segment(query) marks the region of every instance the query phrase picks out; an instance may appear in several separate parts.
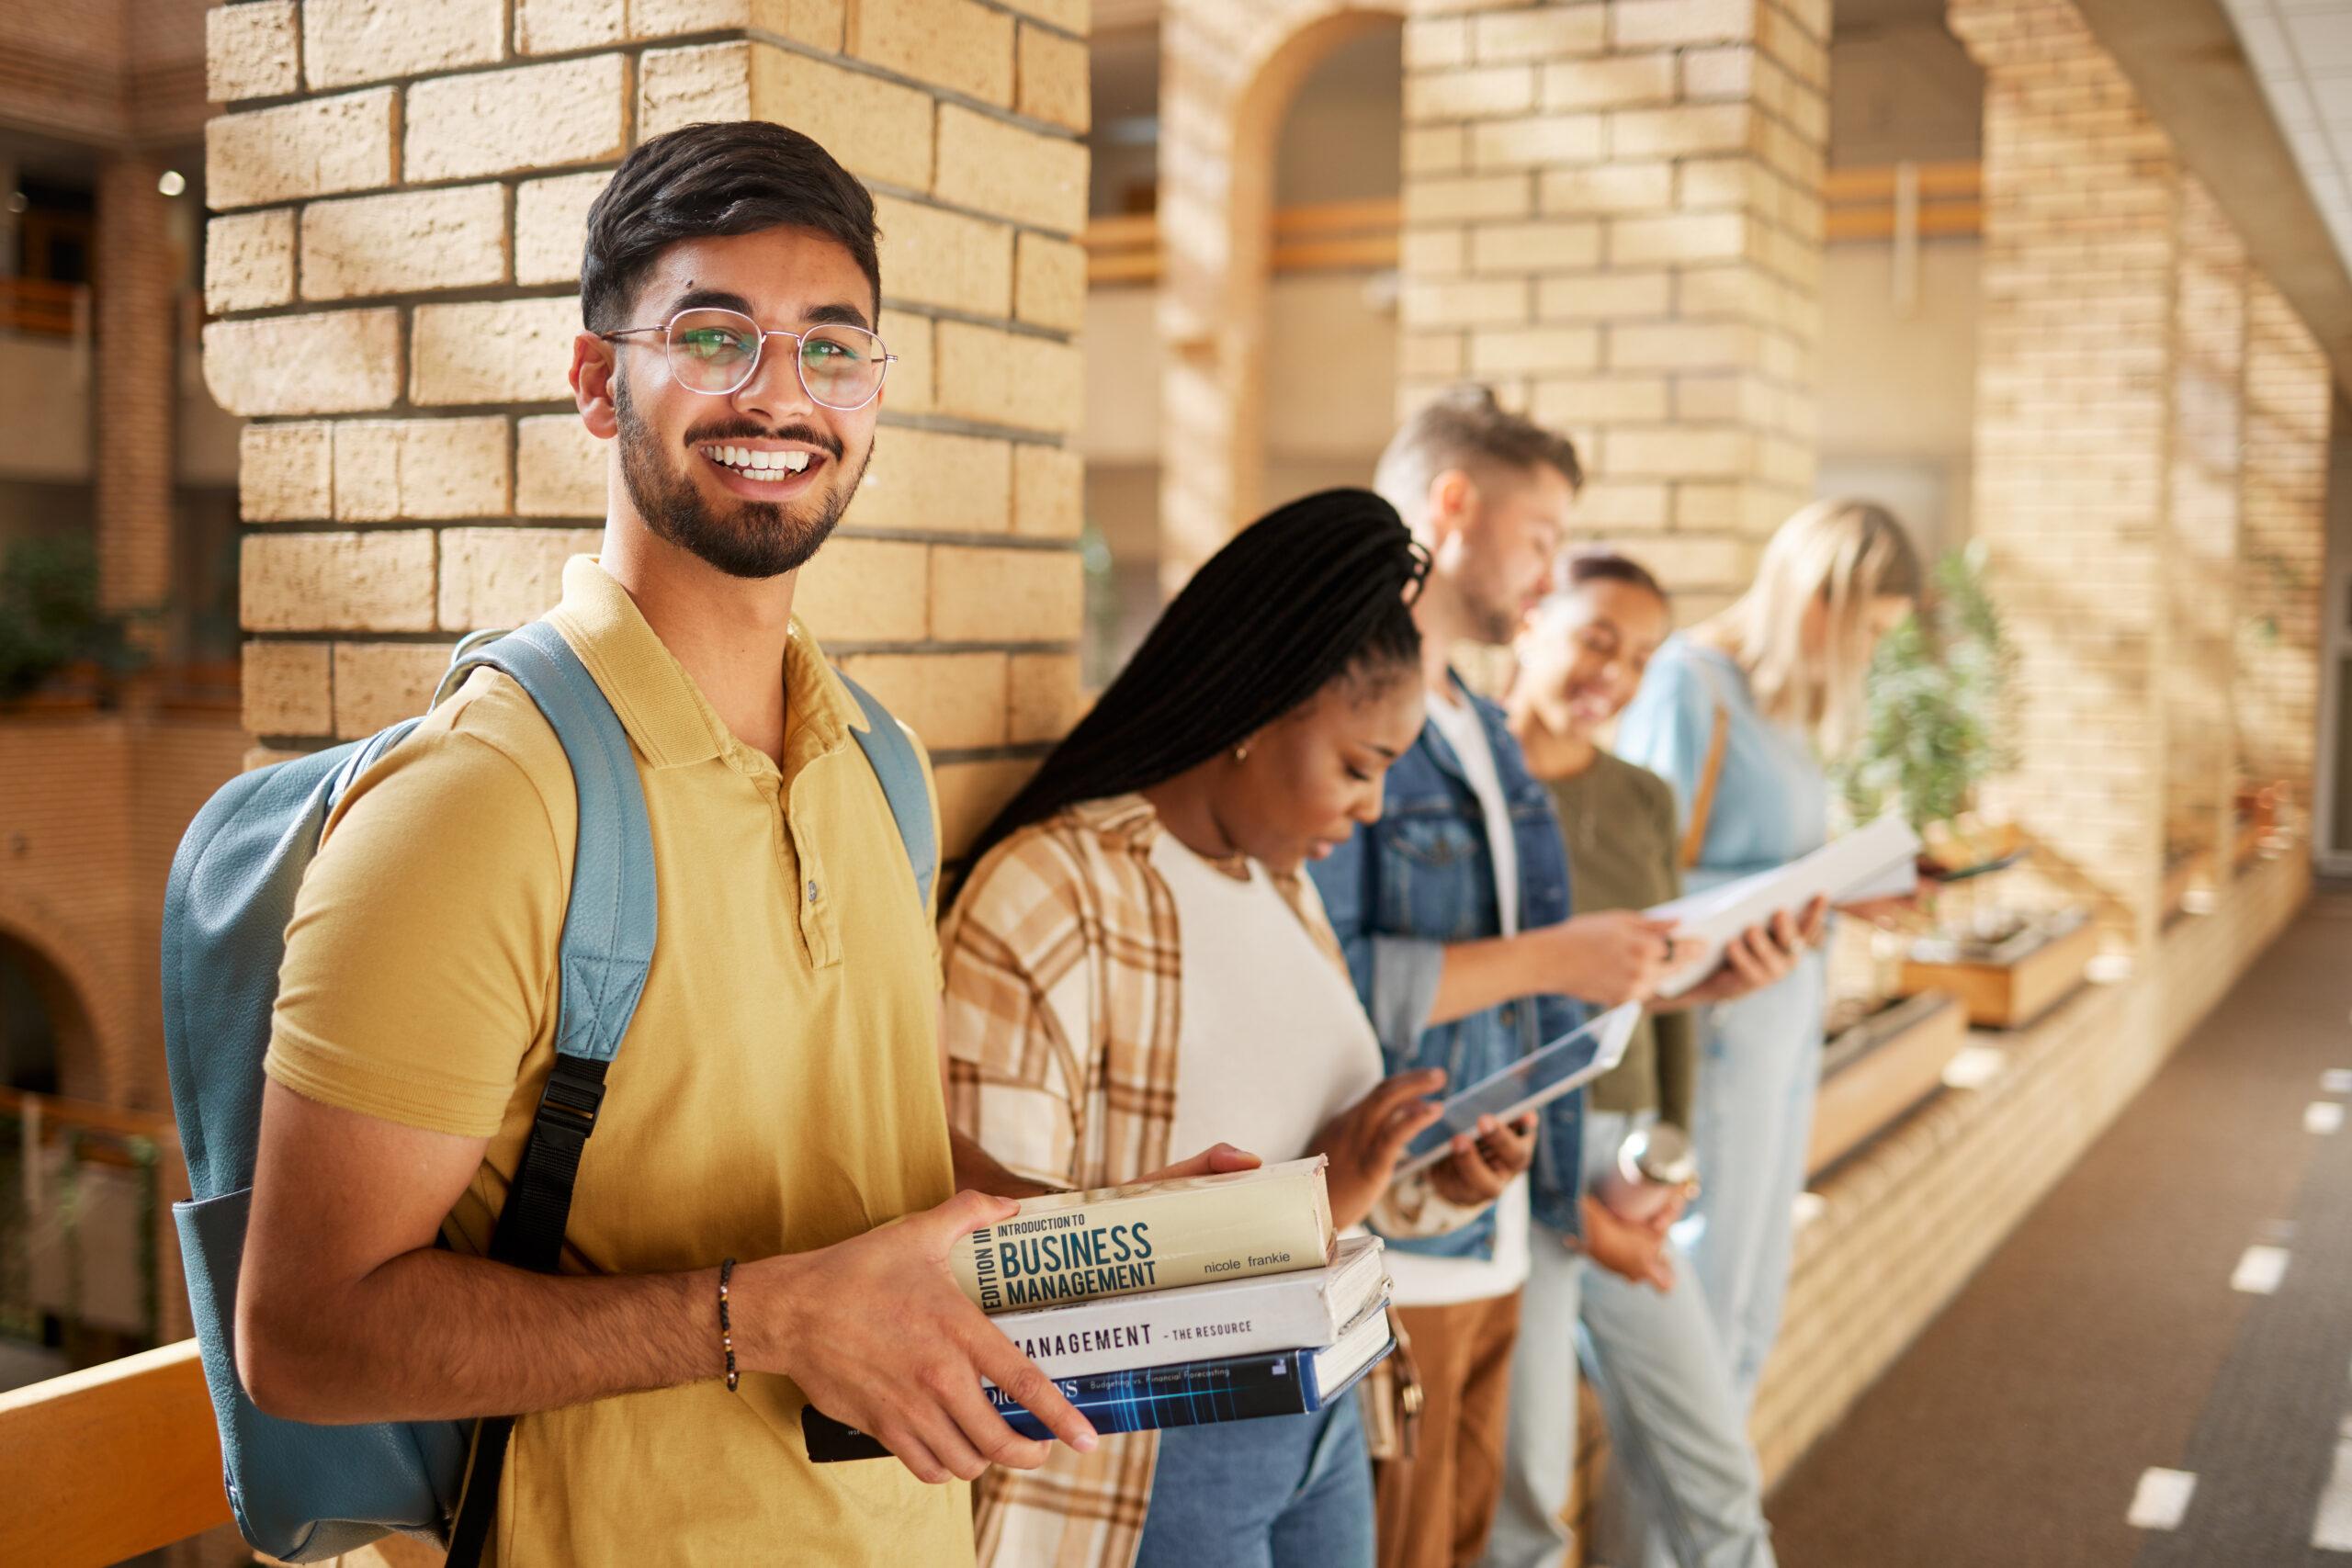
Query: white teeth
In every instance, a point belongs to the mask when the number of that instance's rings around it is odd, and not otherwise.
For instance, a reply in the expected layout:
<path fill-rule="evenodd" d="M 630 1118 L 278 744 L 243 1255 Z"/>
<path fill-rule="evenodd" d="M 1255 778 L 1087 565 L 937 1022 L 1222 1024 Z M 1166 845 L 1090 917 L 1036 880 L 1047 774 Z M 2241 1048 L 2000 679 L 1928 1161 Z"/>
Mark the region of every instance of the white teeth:
<path fill-rule="evenodd" d="M 794 473 L 804 472 L 808 466 L 811 456 L 805 452 L 795 451 L 782 455 L 783 466 Z"/>

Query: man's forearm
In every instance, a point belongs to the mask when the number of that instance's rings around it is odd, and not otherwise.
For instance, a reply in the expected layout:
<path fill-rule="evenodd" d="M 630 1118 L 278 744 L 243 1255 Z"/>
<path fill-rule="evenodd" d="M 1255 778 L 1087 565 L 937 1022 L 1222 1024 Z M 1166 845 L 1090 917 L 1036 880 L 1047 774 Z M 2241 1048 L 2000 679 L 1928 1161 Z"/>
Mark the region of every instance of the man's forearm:
<path fill-rule="evenodd" d="M 240 1370 L 255 1402 L 271 1414 L 318 1423 L 458 1419 L 541 1411 L 724 1374 L 717 1307 L 717 1269 L 681 1274 L 590 1277 L 540 1274 L 434 1247 L 396 1256 L 351 1285 L 273 1310 L 267 1302 L 240 1303 Z"/>
<path fill-rule="evenodd" d="M 1548 949 L 1552 927 L 1514 935 L 1446 944 L 1436 994 L 1429 1021 L 1430 1026 L 1451 1022 L 1518 998 L 1562 988 L 1551 972 L 1557 964 Z"/>

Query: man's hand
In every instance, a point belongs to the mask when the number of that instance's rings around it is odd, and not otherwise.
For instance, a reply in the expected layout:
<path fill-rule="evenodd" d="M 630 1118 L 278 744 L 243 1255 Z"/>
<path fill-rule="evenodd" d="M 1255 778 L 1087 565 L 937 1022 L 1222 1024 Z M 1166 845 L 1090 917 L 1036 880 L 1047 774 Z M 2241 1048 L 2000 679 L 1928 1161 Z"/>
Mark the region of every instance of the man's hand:
<path fill-rule="evenodd" d="M 1679 997 L 1659 1005 L 1658 1010 L 1672 1010 L 1695 1004 L 1725 1000 L 1768 987 L 1792 972 L 1804 952 L 1820 942 L 1826 930 L 1828 906 L 1826 898 L 1815 897 L 1797 915 L 1786 910 L 1776 911 L 1768 922 L 1748 928 L 1726 944 L 1721 965 L 1704 980 Z"/>
<path fill-rule="evenodd" d="M 1532 1163 L 1537 1129 L 1536 1116 L 1532 1112 L 1507 1125 L 1492 1116 L 1480 1117 L 1476 1138 L 1467 1134 L 1456 1135 L 1448 1156 L 1430 1169 L 1430 1185 L 1440 1197 L 1453 1204 L 1474 1207 L 1493 1201 Z"/>
<path fill-rule="evenodd" d="M 1221 1142 L 1180 1162 L 1134 1179 L 1135 1182 L 1151 1182 L 1200 1177 L 1257 1168 L 1262 1162 L 1260 1156 L 1227 1143 Z"/>
<path fill-rule="evenodd" d="M 1667 1231 L 1672 1218 L 1654 1219 L 1647 1224 L 1623 1219 L 1589 1193 L 1581 1198 L 1582 1250 L 1602 1267 L 1636 1284 L 1647 1283 L 1662 1293 L 1673 1288 L 1674 1269 L 1666 1253 Z M 1679 1213 L 1679 1203 L 1668 1207 Z"/>
<path fill-rule="evenodd" d="M 1655 919 L 1633 910 L 1606 910 L 1573 918 L 1549 930 L 1555 955 L 1551 988 L 1608 1008 L 1651 996 L 1679 956 L 1672 939 L 1676 922 Z"/>
<path fill-rule="evenodd" d="M 1410 1140 L 1442 1115 L 1442 1107 L 1430 1097 L 1442 1088 L 1446 1075 L 1442 1069 L 1430 1068 L 1394 1075 L 1331 1120 L 1310 1146 L 1310 1153 L 1321 1153 L 1329 1159 L 1327 1179 L 1333 1224 L 1342 1229 L 1364 1221 L 1392 1180 L 1397 1162 Z"/>
<path fill-rule="evenodd" d="M 1051 1445 L 1020 1436 L 995 1409 L 980 1386 L 985 1378 L 1033 1413 L 1057 1436 L 1082 1452 L 1096 1446 L 1096 1433 L 1039 1369 L 961 1292 L 949 1269 L 949 1251 L 956 1239 L 1016 1213 L 1012 1200 L 966 1190 L 942 1205 L 830 1247 L 738 1265 L 731 1292 L 740 1366 L 789 1376 L 818 1408 L 880 1440 L 920 1481 L 974 1480 L 990 1463 L 1028 1470 L 1044 1463 Z"/>

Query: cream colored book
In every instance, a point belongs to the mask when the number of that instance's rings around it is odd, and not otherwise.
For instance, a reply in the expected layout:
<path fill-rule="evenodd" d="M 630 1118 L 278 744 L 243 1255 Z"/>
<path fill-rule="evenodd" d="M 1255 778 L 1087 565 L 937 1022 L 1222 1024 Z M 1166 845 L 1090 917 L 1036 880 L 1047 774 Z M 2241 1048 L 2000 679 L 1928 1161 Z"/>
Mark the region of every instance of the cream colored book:
<path fill-rule="evenodd" d="M 1018 1215 L 957 1240 L 950 1258 L 960 1286 L 986 1313 L 1009 1311 L 1326 1267 L 1337 1245 L 1325 1182 L 1326 1157 L 1317 1156 L 1246 1171 L 1037 1197 L 1023 1201 Z"/>

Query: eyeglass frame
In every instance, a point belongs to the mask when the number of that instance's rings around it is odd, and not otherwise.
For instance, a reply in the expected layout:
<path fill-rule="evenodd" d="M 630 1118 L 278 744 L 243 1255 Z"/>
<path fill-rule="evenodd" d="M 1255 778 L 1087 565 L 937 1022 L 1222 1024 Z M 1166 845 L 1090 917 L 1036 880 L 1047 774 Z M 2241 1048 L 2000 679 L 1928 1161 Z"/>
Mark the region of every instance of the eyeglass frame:
<path fill-rule="evenodd" d="M 747 313 L 725 306 L 694 305 L 680 309 L 660 324 L 595 333 L 598 339 L 611 343 L 638 333 L 655 333 L 662 334 L 665 367 L 682 389 L 703 396 L 731 397 L 752 382 L 763 362 L 766 340 L 775 335 L 792 339 L 797 345 L 791 360 L 797 381 L 804 394 L 819 406 L 838 412 L 856 412 L 871 405 L 881 394 L 889 366 L 899 358 L 889 352 L 877 333 L 851 321 L 816 322 L 808 332 L 836 326 L 865 333 L 881 351 L 878 359 L 881 368 L 873 391 L 858 404 L 842 406 L 828 403 L 808 387 L 797 346 L 806 341 L 807 332 L 765 328 Z M 756 335 L 757 345 L 743 377 L 733 386 L 718 392 L 693 386 L 678 375 L 670 360 L 669 333 L 678 318 L 698 312 L 729 314 L 748 322 Z"/>

